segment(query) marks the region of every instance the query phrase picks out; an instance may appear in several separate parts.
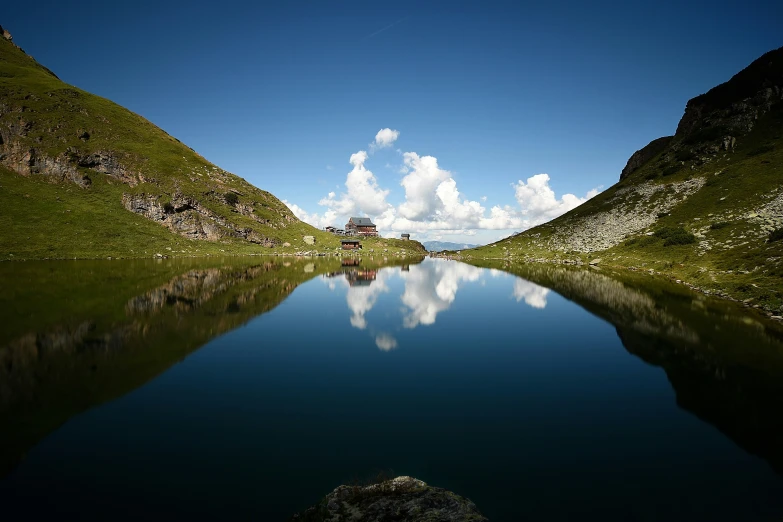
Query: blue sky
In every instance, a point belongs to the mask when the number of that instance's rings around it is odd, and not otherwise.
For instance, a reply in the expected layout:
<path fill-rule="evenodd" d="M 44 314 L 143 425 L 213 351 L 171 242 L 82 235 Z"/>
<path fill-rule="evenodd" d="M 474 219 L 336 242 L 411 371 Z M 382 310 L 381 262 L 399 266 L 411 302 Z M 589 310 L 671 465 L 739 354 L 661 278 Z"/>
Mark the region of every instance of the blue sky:
<path fill-rule="evenodd" d="M 148 118 L 220 166 L 289 202 L 299 214 L 319 225 L 345 222 L 342 213 L 373 216 L 387 235 L 410 230 L 418 239 L 437 238 L 484 243 L 549 218 L 615 182 L 629 155 L 655 138 L 673 133 L 687 100 L 722 82 L 768 50 L 783 46 L 783 4 L 770 2 L 609 3 L 547 2 L 545 6 L 483 2 L 262 2 L 257 5 L 227 2 L 127 2 L 38 2 L 34 15 L 21 1 L 3 7 L 0 23 L 14 34 L 14 41 L 69 83 L 111 99 Z M 375 136 L 384 128 L 387 140 L 375 143 Z"/>

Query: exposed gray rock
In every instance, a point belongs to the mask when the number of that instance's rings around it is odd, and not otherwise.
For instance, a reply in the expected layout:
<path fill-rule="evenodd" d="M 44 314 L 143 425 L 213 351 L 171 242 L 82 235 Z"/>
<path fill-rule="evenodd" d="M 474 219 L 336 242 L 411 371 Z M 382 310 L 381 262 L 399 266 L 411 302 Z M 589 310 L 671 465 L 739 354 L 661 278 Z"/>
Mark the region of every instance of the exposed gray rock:
<path fill-rule="evenodd" d="M 773 105 L 783 100 L 783 47 L 763 55 L 723 84 L 717 86 L 707 92 L 688 101 L 685 112 L 678 126 L 675 136 L 676 141 L 698 141 L 722 139 L 721 133 L 729 137 L 744 135 L 751 131 L 756 121 L 770 110 Z"/>
<path fill-rule="evenodd" d="M 674 136 L 665 136 L 652 141 L 647 145 L 641 149 L 636 151 L 629 159 L 626 165 L 623 169 L 620 176 L 620 180 L 624 179 L 633 172 L 638 169 L 665 149 L 670 143 Z"/>
<path fill-rule="evenodd" d="M 128 210 L 141 215 L 151 220 L 159 223 L 182 236 L 194 239 L 215 241 L 225 237 L 237 237 L 267 247 L 273 247 L 276 243 L 271 239 L 249 228 L 240 228 L 205 207 L 192 197 L 180 194 L 174 194 L 170 203 L 162 203 L 160 196 L 144 194 L 129 194 L 125 193 L 122 199 L 123 206 Z"/>
<path fill-rule="evenodd" d="M 641 231 L 655 223 L 659 215 L 667 213 L 703 187 L 706 181 L 703 177 L 685 181 L 663 184 L 648 182 L 617 190 L 614 196 L 607 206 L 608 210 L 598 212 L 585 216 L 569 217 L 563 218 L 558 228 L 550 238 L 538 241 L 534 239 L 534 244 L 556 251 L 588 253 L 608 249 L 618 244 L 628 237 Z"/>
<path fill-rule="evenodd" d="M 363 487 L 340 486 L 325 497 L 319 504 L 293 516 L 291 520 L 301 522 L 390 522 L 394 521 L 447 522 L 484 522 L 488 521 L 471 501 L 444 489 L 432 487 L 421 481 L 411 477 L 403 476 L 377 484 Z"/>

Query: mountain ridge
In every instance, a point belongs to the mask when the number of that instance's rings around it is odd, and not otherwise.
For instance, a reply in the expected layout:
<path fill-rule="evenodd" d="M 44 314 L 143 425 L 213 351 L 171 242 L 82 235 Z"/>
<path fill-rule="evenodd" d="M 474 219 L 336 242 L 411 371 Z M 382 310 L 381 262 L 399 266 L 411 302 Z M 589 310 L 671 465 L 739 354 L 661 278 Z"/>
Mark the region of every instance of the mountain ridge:
<path fill-rule="evenodd" d="M 783 47 L 764 54 L 727 81 L 688 101 L 674 136 L 655 139 L 632 155 L 615 185 L 567 213 L 551 221 L 489 245 L 462 252 L 463 258 L 501 258 L 513 262 L 545 261 L 558 263 L 604 265 L 651 272 L 688 283 L 704 292 L 746 301 L 778 318 L 783 310 L 783 172 Z"/>

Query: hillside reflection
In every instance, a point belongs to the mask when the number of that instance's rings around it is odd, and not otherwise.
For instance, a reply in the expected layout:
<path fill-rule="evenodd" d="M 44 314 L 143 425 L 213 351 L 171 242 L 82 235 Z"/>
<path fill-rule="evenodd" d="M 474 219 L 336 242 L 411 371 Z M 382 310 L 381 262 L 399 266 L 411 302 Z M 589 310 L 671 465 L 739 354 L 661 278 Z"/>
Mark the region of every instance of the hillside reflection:
<path fill-rule="evenodd" d="M 545 305 L 546 289 L 554 291 L 614 325 L 621 341 L 628 352 L 664 370 L 676 394 L 678 405 L 717 428 L 745 450 L 766 460 L 779 474 L 783 473 L 783 339 L 779 326 L 750 316 L 732 303 L 721 302 L 689 291 L 681 286 L 653 280 L 645 276 L 571 269 L 548 265 L 530 265 L 488 264 L 522 278 L 515 281 L 515 288 L 526 302 Z M 531 284 L 542 290 L 532 289 Z"/>
<path fill-rule="evenodd" d="M 0 477 L 10 471 L 32 445 L 76 413 L 122 395 L 144 384 L 211 340 L 278 306 L 297 286 L 319 275 L 346 269 L 339 260 L 242 259 L 150 261 L 6 264 L 0 267 L 0 278 L 5 286 L 0 302 L 0 312 L 6 320 L 0 328 Z M 348 276 L 357 288 L 368 288 L 382 264 L 411 265 L 420 260 L 368 260 Z M 390 346 L 390 341 L 381 338 L 378 346 Z"/>

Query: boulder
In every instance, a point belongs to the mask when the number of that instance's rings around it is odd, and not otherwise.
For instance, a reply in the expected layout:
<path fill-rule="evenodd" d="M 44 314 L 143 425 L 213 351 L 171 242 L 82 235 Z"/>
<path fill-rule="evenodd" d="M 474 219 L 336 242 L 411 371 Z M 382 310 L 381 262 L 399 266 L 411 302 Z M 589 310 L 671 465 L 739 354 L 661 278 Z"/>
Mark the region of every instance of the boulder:
<path fill-rule="evenodd" d="M 418 521 L 483 522 L 489 520 L 482 515 L 471 501 L 444 489 L 432 487 L 421 481 L 406 475 L 368 486 L 340 486 L 321 500 L 317 505 L 293 516 L 291 521 L 321 521 L 335 522 L 347 520 L 354 522 Z"/>

